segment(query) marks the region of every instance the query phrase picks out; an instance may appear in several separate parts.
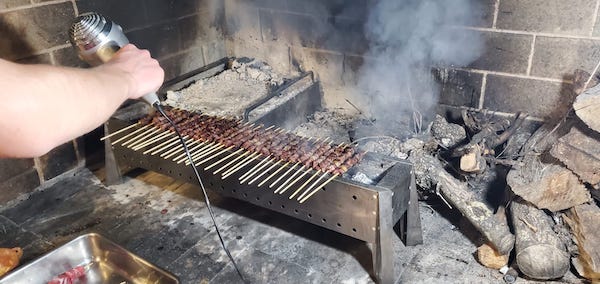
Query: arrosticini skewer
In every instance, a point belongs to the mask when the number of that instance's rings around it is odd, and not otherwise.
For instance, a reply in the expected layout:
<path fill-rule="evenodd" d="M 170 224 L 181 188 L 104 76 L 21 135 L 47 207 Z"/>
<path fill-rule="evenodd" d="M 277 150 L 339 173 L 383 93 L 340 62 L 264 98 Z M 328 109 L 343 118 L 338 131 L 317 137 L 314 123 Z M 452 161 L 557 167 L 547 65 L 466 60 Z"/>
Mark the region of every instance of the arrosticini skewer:
<path fill-rule="evenodd" d="M 332 176 L 329 179 L 319 186 L 315 188 L 312 192 L 305 196 L 304 198 L 300 199 L 300 197 L 299 196 L 299 201 L 300 203 L 304 203 L 307 200 L 322 188 L 323 188 L 332 181 L 340 175 L 336 174 Z"/>
<path fill-rule="evenodd" d="M 123 128 L 101 138 L 100 137 L 100 141 L 104 141 L 104 140 L 114 136 L 128 130 L 137 126 L 139 125 L 136 123 Z"/>

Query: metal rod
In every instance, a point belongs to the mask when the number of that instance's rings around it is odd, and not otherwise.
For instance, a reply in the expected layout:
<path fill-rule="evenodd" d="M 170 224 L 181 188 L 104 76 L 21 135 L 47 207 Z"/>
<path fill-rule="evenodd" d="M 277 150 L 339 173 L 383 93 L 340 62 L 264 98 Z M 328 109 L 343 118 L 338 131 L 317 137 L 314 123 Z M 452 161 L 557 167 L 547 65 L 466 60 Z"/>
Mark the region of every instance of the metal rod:
<path fill-rule="evenodd" d="M 106 139 L 123 132 L 132 128 L 139 125 L 137 124 L 139 123 L 135 123 L 135 124 L 130 125 L 112 133 L 101 138 L 100 137 L 100 141 L 104 141 Z"/>
<path fill-rule="evenodd" d="M 149 154 L 154 155 L 159 152 L 173 145 L 174 143 L 171 142 L 177 142 L 178 138 L 179 137 L 175 136 L 168 140 L 147 150 L 142 153 L 144 154 L 146 154 L 151 153 Z M 185 139 L 188 137 L 186 136 L 183 138 Z"/>
<path fill-rule="evenodd" d="M 230 150 L 234 148 L 234 146 L 231 146 L 227 148 L 220 151 L 219 152 L 212 155 L 197 163 L 196 166 L 198 166 L 217 157 Z"/>
<path fill-rule="evenodd" d="M 228 177 L 234 173 L 238 171 L 254 160 L 255 158 L 261 156 L 257 153 L 254 153 L 252 154 L 245 159 L 247 160 L 240 165 L 235 167 L 227 172 L 224 172 L 222 178 L 223 179 L 227 178 Z"/>
<path fill-rule="evenodd" d="M 296 163 L 274 182 L 269 186 L 269 188 L 273 188 L 276 184 L 293 170 L 299 163 Z"/>
<path fill-rule="evenodd" d="M 213 174 L 217 174 L 221 171 L 228 167 L 235 162 L 249 154 L 249 152 L 245 152 L 243 153 L 220 168 L 213 172 Z"/>
<path fill-rule="evenodd" d="M 247 181 L 255 175 L 261 170 L 271 163 L 271 156 L 268 157 L 261 161 L 262 165 L 258 164 L 257 165 L 257 166 L 260 165 L 260 167 L 256 168 L 256 165 L 251 171 L 253 170 L 253 172 L 249 174 L 244 178 L 241 180 L 240 181 L 241 184 L 245 183 Z M 257 168 L 256 169 L 256 170 L 253 169 Z"/>
<path fill-rule="evenodd" d="M 284 169 L 285 169 L 286 166 L 290 164 L 290 162 L 286 162 L 284 165 L 279 168 L 260 183 L 256 186 L 260 187 L 265 183 L 272 178 L 278 173 Z M 278 164 L 282 161 L 279 161 L 275 164 Z"/>
<path fill-rule="evenodd" d="M 244 149 L 241 148 L 236 151 L 223 158 L 204 169 L 207 170 L 208 170 L 214 167 L 219 164 L 235 155 L 236 155 L 240 152 L 244 150 Z"/>
<path fill-rule="evenodd" d="M 317 176 L 321 173 L 321 170 L 320 170 L 318 171 L 317 171 L 295 191 L 293 193 L 289 198 L 289 199 L 293 199 L 297 194 Z"/>
<path fill-rule="evenodd" d="M 321 180 L 325 178 L 328 174 L 327 172 L 324 172 L 323 175 L 320 176 L 319 179 L 318 179 L 307 188 L 307 190 L 302 193 L 298 198 L 298 200 L 302 199 L 307 194 L 317 185 L 318 185 Z"/>
<path fill-rule="evenodd" d="M 280 161 L 276 161 L 276 162 L 272 164 L 269 168 L 261 173 L 249 182 L 248 185 L 250 185 L 260 178 L 261 177 L 267 173 L 271 170 L 278 165 L 279 165 Z M 270 160 L 269 163 L 271 162 Z"/>
<path fill-rule="evenodd" d="M 286 185 L 286 187 L 282 189 L 279 193 L 280 194 L 282 194 L 286 192 L 292 185 L 296 184 L 296 183 L 310 172 L 310 168 L 303 172 L 303 173 L 290 183 Z"/>
<path fill-rule="evenodd" d="M 315 188 L 313 192 L 312 192 L 301 200 L 300 199 L 300 203 L 304 203 L 307 200 L 322 188 L 326 186 L 328 184 L 334 179 L 340 175 L 338 174 L 336 174 L 332 176 L 326 181 L 321 185 Z"/>
<path fill-rule="evenodd" d="M 130 137 L 141 131 L 151 126 L 148 125 L 146 125 L 142 127 L 138 129 L 137 129 L 130 133 L 112 142 L 111 145 L 114 145 L 121 141 Z"/>
<path fill-rule="evenodd" d="M 302 172 L 302 170 L 307 166 L 303 165 L 302 166 L 302 167 L 294 172 L 290 177 L 277 188 L 274 192 L 274 193 L 278 193 L 293 179 L 300 173 Z"/>

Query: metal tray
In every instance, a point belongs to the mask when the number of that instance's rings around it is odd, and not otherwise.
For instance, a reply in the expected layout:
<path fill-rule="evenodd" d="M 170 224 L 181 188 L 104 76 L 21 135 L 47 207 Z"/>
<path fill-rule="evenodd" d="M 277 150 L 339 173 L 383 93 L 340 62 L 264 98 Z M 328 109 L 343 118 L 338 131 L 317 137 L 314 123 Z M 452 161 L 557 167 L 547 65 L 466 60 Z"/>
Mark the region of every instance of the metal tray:
<path fill-rule="evenodd" d="M 46 283 L 55 277 L 78 266 L 85 265 L 87 269 L 85 277 L 82 277 L 78 283 L 114 283 L 118 284 L 125 283 L 129 284 L 140 283 L 180 283 L 176 277 L 128 251 L 118 245 L 95 233 L 83 235 L 52 251 L 1 279 L 0 284 L 9 283 L 13 284 L 22 283 Z"/>

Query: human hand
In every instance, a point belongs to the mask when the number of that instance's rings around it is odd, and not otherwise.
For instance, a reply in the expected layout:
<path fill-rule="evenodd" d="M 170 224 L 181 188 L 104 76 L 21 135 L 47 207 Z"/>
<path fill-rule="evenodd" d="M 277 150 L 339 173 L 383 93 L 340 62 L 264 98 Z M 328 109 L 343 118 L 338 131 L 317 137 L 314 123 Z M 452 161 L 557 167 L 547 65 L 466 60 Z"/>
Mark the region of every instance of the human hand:
<path fill-rule="evenodd" d="M 128 84 L 128 99 L 137 99 L 149 93 L 156 92 L 162 84 L 164 79 L 164 71 L 160 66 L 157 60 L 151 57 L 149 51 L 138 49 L 134 44 L 128 44 L 120 49 L 107 63 L 100 66 L 99 68 L 105 68 L 110 70 L 109 72 L 117 71 L 122 72 Z"/>

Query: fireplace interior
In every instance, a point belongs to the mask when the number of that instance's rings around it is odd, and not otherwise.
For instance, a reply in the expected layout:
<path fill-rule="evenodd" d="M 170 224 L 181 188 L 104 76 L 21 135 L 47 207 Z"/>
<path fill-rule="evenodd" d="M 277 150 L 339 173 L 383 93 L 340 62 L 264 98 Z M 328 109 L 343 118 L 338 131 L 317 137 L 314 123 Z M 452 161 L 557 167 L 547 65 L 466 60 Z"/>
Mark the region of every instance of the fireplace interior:
<path fill-rule="evenodd" d="M 599 194 L 600 139 L 596 108 L 600 99 L 598 1 L 564 1 L 468 0 L 433 1 L 255 0 L 0 1 L 0 58 L 20 63 L 89 68 L 69 45 L 67 32 L 72 20 L 79 14 L 94 10 L 120 24 L 132 43 L 149 50 L 166 72 L 165 83 L 158 93 L 166 109 L 185 136 L 193 163 L 198 167 L 208 202 L 174 130 L 147 103 L 130 101 L 124 104 L 104 125 L 37 158 L 0 160 L 0 249 L 21 248 L 23 253 L 15 270 L 22 269 L 79 236 L 96 232 L 178 278 L 181 283 L 244 283 L 218 240 L 222 238 L 245 279 L 251 283 L 539 283 L 595 283 L 600 280 Z M 211 207 L 220 232 L 214 230 Z"/>

